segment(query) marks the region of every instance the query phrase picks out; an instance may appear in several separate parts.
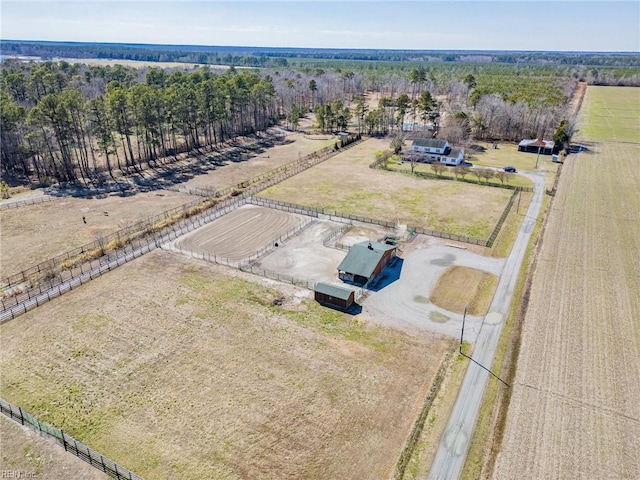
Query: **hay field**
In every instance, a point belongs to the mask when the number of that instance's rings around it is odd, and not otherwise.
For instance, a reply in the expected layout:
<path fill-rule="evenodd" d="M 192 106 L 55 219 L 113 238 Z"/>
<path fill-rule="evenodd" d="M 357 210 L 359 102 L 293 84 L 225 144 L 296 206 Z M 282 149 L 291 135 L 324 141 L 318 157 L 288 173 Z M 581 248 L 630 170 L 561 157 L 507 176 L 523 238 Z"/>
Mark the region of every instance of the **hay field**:
<path fill-rule="evenodd" d="M 640 141 L 640 88 L 631 87 L 590 86 L 587 89 L 578 126 L 577 140 L 590 141 L 611 141 L 636 142 Z"/>
<path fill-rule="evenodd" d="M 320 164 L 263 191 L 260 196 L 290 202 L 403 223 L 482 239 L 488 236 L 503 211 L 512 192 L 507 190 L 456 182 L 414 178 L 403 174 L 368 168 L 369 164 L 374 161 L 374 152 L 388 148 L 389 140 L 371 138 Z"/>
<path fill-rule="evenodd" d="M 0 327 L 1 396 L 24 408 L 148 479 L 183 478 L 309 478 L 324 479 L 347 478 L 377 479 L 389 477 L 434 376 L 445 354 L 455 347 L 446 339 L 425 335 L 411 336 L 318 306 L 306 292 L 158 249 Z M 282 306 L 272 305 L 275 298 L 282 299 Z"/>
<path fill-rule="evenodd" d="M 0 250 L 1 278 L 14 274 L 75 248 L 94 241 L 101 235 L 108 234 L 162 212 L 190 202 L 198 197 L 170 191 L 140 193 L 126 197 L 111 195 L 102 199 L 75 198 L 67 197 L 48 202 L 8 209 L 1 211 Z M 83 215 L 86 219 L 86 225 L 82 219 Z"/>
<path fill-rule="evenodd" d="M 640 479 L 640 368 L 640 331 L 637 326 L 640 312 L 640 239 L 637 232 L 640 221 L 640 143 L 630 144 L 612 142 L 592 145 L 593 153 L 570 156 L 564 167 L 557 196 L 553 204 L 533 280 L 530 301 L 524 321 L 520 355 L 500 453 L 497 459 L 493 478 L 504 479 L 517 478 L 601 478 Z M 618 90 L 625 96 L 627 89 L 608 89 L 606 100 L 615 103 Z M 585 100 L 587 104 L 595 100 L 589 86 Z M 583 114 L 594 111 L 588 107 Z"/>

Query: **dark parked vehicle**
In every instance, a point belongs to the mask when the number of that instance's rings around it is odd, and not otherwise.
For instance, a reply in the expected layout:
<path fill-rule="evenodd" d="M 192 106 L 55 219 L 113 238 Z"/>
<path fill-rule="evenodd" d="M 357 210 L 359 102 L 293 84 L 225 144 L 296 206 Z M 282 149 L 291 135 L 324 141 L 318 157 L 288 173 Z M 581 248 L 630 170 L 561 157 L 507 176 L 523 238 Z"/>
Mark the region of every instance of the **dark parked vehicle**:
<path fill-rule="evenodd" d="M 513 173 L 517 173 L 517 171 L 515 167 L 511 166 L 507 166 L 502 169 L 506 172 Z"/>

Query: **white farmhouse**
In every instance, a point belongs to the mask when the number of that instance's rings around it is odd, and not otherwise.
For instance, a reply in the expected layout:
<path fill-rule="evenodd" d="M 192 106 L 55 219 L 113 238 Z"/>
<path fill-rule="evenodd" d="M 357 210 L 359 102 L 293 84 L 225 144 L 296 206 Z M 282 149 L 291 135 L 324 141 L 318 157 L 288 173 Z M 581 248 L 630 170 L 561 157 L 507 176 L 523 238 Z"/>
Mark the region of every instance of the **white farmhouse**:
<path fill-rule="evenodd" d="M 440 162 L 447 165 L 454 166 L 460 165 L 464 159 L 464 149 L 451 148 L 446 140 L 436 139 L 416 138 L 411 147 L 411 151 L 417 153 L 421 154 L 421 161 L 430 163 L 436 161 Z"/>

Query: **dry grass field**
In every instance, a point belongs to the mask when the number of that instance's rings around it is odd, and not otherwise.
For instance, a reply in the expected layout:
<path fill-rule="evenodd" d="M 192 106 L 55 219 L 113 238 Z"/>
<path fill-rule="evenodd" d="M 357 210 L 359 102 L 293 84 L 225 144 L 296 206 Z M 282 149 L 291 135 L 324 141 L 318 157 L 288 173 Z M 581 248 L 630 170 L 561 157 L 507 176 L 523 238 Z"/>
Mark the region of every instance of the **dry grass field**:
<path fill-rule="evenodd" d="M 300 204 L 408 224 L 482 239 L 488 237 L 506 205 L 511 191 L 497 188 L 485 187 L 464 183 L 416 178 L 403 174 L 368 168 L 376 151 L 388 149 L 389 140 L 372 138 L 308 170 L 262 192 L 261 196 Z"/>
<path fill-rule="evenodd" d="M 466 306 L 468 315 L 486 315 L 498 282 L 498 277 L 484 271 L 468 267 L 454 266 L 448 268 L 438 280 L 430 296 L 430 301 L 437 306 L 456 313 L 463 313 Z"/>
<path fill-rule="evenodd" d="M 592 152 L 570 156 L 564 167 L 557 196 L 554 201 L 534 274 L 530 299 L 523 327 L 520 355 L 501 448 L 493 474 L 494 478 L 640 479 L 640 368 L 640 333 L 637 320 L 640 316 L 640 239 L 637 232 L 640 221 L 640 143 L 592 143 Z M 618 105 L 630 89 L 605 89 L 589 87 L 585 99 L 584 124 L 590 124 L 596 101 Z M 637 105 L 626 103 L 627 116 L 639 116 Z M 640 128 L 636 128 L 635 139 L 640 138 Z"/>
<path fill-rule="evenodd" d="M 40 436 L 34 431 L 24 427 L 0 414 L 0 474 L 5 478 L 33 478 L 51 480 L 65 480 L 72 478 L 87 480 L 106 480 L 110 477 L 82 460 L 65 452 L 63 448 L 51 441 Z M 9 472 L 16 473 L 21 476 L 8 477 Z"/>
<path fill-rule="evenodd" d="M 114 195 L 101 199 L 92 199 L 65 197 L 58 200 L 3 210 L 1 214 L 0 241 L 0 252 L 1 278 L 14 274 L 72 249 L 94 241 L 100 236 L 111 233 L 169 209 L 191 202 L 198 197 L 170 191 L 158 191 L 142 193 L 125 197 Z M 82 219 L 83 215 L 86 219 L 86 225 Z"/>
<path fill-rule="evenodd" d="M 289 133 L 286 138 L 288 143 L 272 147 L 245 162 L 229 162 L 220 168 L 208 172 L 204 175 L 198 175 L 185 183 L 186 187 L 220 189 L 233 186 L 310 154 L 327 146 L 334 144 L 336 138 L 324 136 L 306 136 L 302 133 Z"/>
<path fill-rule="evenodd" d="M 350 478 L 375 479 L 389 477 L 438 367 L 447 352 L 456 347 L 448 340 L 427 335 L 412 336 L 319 306 L 304 291 L 163 251 L 155 251 L 0 327 L 1 396 L 67 432 L 147 479 L 184 478 L 312 478 L 321 479 Z"/>

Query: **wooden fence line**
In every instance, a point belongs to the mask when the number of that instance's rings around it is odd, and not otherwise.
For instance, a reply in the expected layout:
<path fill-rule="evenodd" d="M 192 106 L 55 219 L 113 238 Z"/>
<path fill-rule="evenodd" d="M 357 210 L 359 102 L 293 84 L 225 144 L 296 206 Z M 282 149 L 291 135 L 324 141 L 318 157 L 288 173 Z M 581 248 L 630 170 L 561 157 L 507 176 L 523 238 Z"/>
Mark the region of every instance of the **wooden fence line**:
<path fill-rule="evenodd" d="M 44 437 L 53 441 L 64 448 L 68 452 L 74 455 L 113 478 L 119 480 L 143 480 L 143 478 L 76 440 L 71 436 L 63 432 L 63 430 L 40 421 L 22 409 L 0 398 L 0 412 L 12 420 L 34 430 Z"/>
<path fill-rule="evenodd" d="M 343 225 L 329 233 L 323 240 L 323 246 L 327 247 L 338 237 L 345 233 L 348 229 L 352 227 L 352 223 L 348 223 Z M 334 246 L 338 243 L 334 242 Z"/>
<path fill-rule="evenodd" d="M 382 167 L 382 160 L 376 160 L 369 165 L 369 168 L 375 169 L 378 168 L 394 172 L 418 176 L 425 178 L 440 180 L 455 181 L 490 187 L 514 190 L 520 190 L 528 192 L 532 192 L 534 191 L 533 187 L 525 187 L 506 184 L 489 183 L 487 182 L 483 183 L 479 180 L 467 179 L 463 177 L 461 178 L 455 177 L 441 176 L 434 173 L 426 172 L 411 172 L 410 170 L 402 169 L 391 166 Z"/>
<path fill-rule="evenodd" d="M 515 199 L 515 197 L 522 191 L 518 190 L 514 190 L 507 204 L 493 230 L 486 242 L 486 247 L 491 248 L 497 237 L 511 209 Z"/>
<path fill-rule="evenodd" d="M 22 206 L 35 204 L 52 201 L 58 199 L 55 197 L 46 196 L 37 197 L 21 200 L 17 200 L 9 202 L 0 203 L 0 210 L 3 210 L 13 208 L 17 208 Z"/>
<path fill-rule="evenodd" d="M 383 226 L 389 228 L 395 228 L 395 223 L 391 221 L 377 219 L 319 208 L 310 207 L 277 200 L 268 199 L 263 197 L 252 197 L 247 200 L 252 204 L 260 205 L 295 213 L 300 213 L 314 217 L 323 216 L 330 220 L 339 222 L 352 221 L 356 221 Z M 417 233 L 477 245 L 485 246 L 488 240 L 479 239 L 427 229 L 420 227 L 411 227 L 407 227 Z"/>
<path fill-rule="evenodd" d="M 55 278 L 56 282 L 48 285 L 38 284 L 38 290 L 31 289 L 7 299 L 0 300 L 2 307 L 0 314 L 0 323 L 13 319 L 42 304 L 94 279 L 111 270 L 145 254 L 167 242 L 176 238 L 230 212 L 247 201 L 243 198 L 234 198 L 212 212 L 207 211 L 178 223 L 167 227 L 161 231 L 156 232 L 143 239 L 135 239 L 125 244 L 122 248 L 91 261 L 88 266 L 83 264 L 76 268 L 66 271 L 65 275 L 60 275 Z"/>

